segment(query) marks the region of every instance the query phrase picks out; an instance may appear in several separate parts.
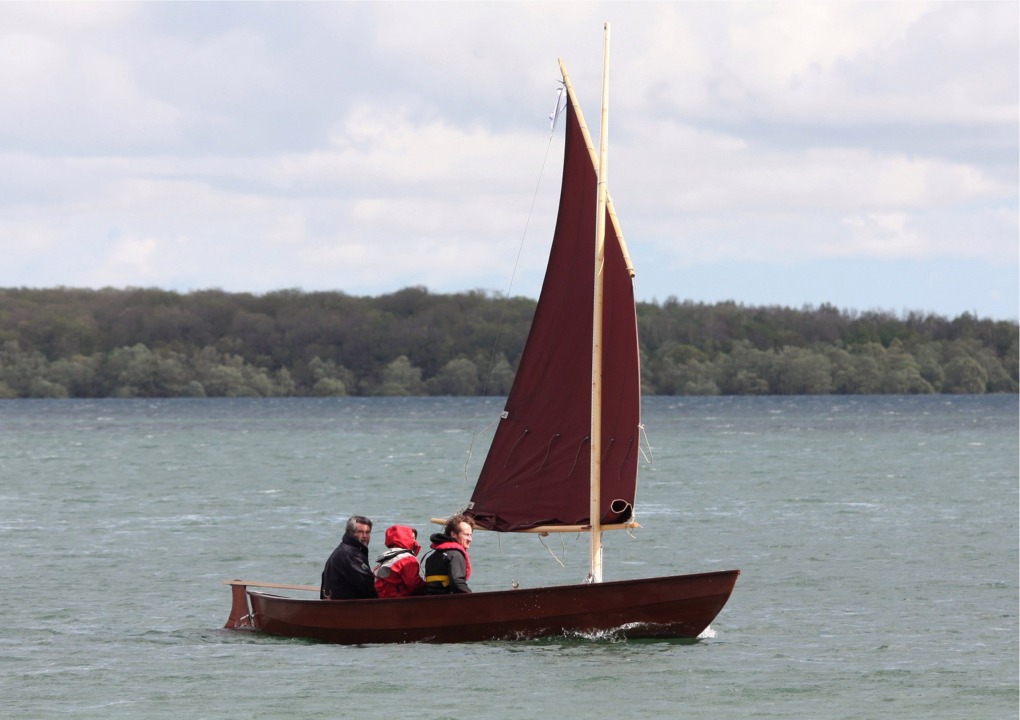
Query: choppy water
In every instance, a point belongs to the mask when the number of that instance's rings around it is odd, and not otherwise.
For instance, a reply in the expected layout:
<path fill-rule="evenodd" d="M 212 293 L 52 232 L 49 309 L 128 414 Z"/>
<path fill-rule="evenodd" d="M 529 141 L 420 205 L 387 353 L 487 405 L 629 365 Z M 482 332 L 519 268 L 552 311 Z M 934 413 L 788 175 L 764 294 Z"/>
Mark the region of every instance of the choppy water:
<path fill-rule="evenodd" d="M 637 533 L 607 536 L 606 579 L 741 568 L 735 593 L 706 638 L 698 643 L 562 639 L 526 643 L 340 647 L 220 630 L 229 610 L 228 577 L 314 584 L 348 513 L 370 514 L 380 528 L 400 520 L 428 532 L 428 517 L 453 511 L 471 495 L 464 468 L 473 432 L 498 415 L 500 402 L 460 399 L 113 401 L 0 401 L 0 716 L 15 718 L 264 718 L 328 716 L 359 718 L 579 718 L 608 713 L 647 718 L 1016 718 L 1018 708 L 1018 403 L 1011 397 L 646 399 L 644 412 L 654 463 L 641 471 Z M 586 574 L 585 539 L 477 535 L 472 550 L 475 589 L 578 581 Z M 476 472 L 486 448 L 484 433 L 475 444 L 470 473 Z"/>

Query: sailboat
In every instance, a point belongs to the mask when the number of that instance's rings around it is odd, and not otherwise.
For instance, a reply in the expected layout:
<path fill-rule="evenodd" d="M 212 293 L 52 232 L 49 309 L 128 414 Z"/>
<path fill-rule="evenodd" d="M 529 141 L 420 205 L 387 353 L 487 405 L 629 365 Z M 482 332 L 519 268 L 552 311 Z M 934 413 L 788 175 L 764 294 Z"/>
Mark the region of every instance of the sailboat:
<path fill-rule="evenodd" d="M 225 627 L 344 644 L 407 642 L 445 643 L 496 640 L 520 640 L 566 635 L 638 638 L 697 638 L 710 624 L 731 596 L 739 570 L 604 582 L 602 575 L 602 532 L 638 527 L 634 514 L 640 438 L 640 367 L 632 266 L 606 185 L 606 156 L 609 26 L 605 25 L 602 116 L 599 153 L 595 151 L 563 60 L 559 61 L 567 98 L 564 161 L 559 209 L 546 273 L 529 336 L 512 386 L 466 512 L 480 528 L 498 532 L 589 533 L 590 572 L 584 582 L 572 585 L 389 599 L 355 600 L 300 599 L 264 591 L 278 589 L 318 591 L 318 587 L 232 580 L 232 608 Z"/>

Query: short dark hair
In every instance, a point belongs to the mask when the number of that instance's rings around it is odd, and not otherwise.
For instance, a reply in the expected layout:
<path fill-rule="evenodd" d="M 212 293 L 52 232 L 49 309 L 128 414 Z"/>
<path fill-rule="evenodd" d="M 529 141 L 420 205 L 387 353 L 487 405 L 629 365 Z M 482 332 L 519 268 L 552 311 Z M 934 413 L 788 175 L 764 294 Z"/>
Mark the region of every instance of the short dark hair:
<path fill-rule="evenodd" d="M 444 534 L 448 535 L 459 529 L 459 525 L 462 523 L 466 523 L 473 529 L 476 527 L 473 518 L 464 514 L 458 514 L 449 518 L 444 525 Z"/>
<path fill-rule="evenodd" d="M 352 533 L 356 530 L 357 525 L 362 524 L 367 525 L 371 531 L 373 523 L 369 518 L 358 515 L 353 515 L 347 520 L 346 531 Z"/>

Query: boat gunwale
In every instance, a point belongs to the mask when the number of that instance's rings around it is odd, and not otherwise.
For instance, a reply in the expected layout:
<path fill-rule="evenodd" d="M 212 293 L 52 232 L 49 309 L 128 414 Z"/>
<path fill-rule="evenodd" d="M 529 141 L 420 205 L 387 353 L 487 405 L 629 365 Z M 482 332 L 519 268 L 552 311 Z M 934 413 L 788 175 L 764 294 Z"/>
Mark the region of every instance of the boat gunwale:
<path fill-rule="evenodd" d="M 509 589 L 474 591 L 470 593 L 450 593 L 389 598 L 329 599 L 296 597 L 257 590 L 248 589 L 247 594 L 310 605 L 325 604 L 334 605 L 350 603 L 362 604 L 368 602 L 375 604 L 402 603 L 425 600 L 440 601 L 452 597 L 456 597 L 468 602 L 476 602 L 483 598 L 489 599 L 503 595 L 519 597 L 523 594 L 550 594 L 574 591 L 602 593 L 609 594 L 623 585 L 633 589 L 635 585 L 669 584 L 679 579 L 690 581 L 710 580 L 717 577 L 720 579 L 732 577 L 734 585 L 740 573 L 739 569 L 726 570 L 689 574 L 604 581 L 600 583 L 580 583 Z M 479 600 L 468 600 L 475 597 Z"/>

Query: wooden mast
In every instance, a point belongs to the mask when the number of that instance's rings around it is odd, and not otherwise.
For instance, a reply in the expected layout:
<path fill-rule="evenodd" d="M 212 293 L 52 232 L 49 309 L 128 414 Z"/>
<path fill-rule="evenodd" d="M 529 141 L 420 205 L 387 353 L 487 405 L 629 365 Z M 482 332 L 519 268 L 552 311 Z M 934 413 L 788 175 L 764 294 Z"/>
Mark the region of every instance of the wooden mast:
<path fill-rule="evenodd" d="M 601 472 L 602 440 L 602 401 L 604 278 L 607 189 L 608 84 L 610 24 L 604 23 L 604 54 L 598 173 L 598 190 L 595 245 L 592 358 L 592 388 L 590 450 L 590 570 L 589 581 L 595 583 L 602 582 Z"/>

